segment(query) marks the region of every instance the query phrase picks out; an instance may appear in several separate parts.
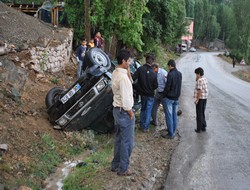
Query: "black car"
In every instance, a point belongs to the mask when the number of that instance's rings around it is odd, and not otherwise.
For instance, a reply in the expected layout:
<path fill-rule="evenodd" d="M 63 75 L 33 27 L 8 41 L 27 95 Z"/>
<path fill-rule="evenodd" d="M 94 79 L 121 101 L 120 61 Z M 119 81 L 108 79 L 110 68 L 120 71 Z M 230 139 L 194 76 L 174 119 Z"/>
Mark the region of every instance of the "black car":
<path fill-rule="evenodd" d="M 86 52 L 85 59 L 86 69 L 82 75 L 68 90 L 61 87 L 54 87 L 47 93 L 45 101 L 48 115 L 49 115 L 49 121 L 57 128 L 68 130 L 92 129 L 98 132 L 105 133 L 111 131 L 114 126 L 114 122 L 112 113 L 113 105 L 112 107 L 113 97 L 111 86 L 112 71 L 115 69 L 116 61 L 111 62 L 105 52 L 98 48 L 91 48 Z M 134 60 L 130 66 L 131 73 L 134 73 L 141 64 L 137 61 Z M 134 94 L 135 100 L 134 111 L 138 110 L 140 107 L 140 103 L 135 91 Z"/>

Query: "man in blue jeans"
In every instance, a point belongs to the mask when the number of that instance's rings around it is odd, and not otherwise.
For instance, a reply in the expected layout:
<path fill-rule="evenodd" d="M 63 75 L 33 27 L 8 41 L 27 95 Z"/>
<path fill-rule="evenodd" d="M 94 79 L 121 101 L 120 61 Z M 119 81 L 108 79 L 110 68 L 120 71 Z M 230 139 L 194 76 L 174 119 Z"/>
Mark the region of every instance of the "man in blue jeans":
<path fill-rule="evenodd" d="M 124 176 L 129 176 L 133 174 L 129 168 L 129 164 L 130 158 L 134 145 L 134 135 L 135 117 L 132 109 L 134 102 L 133 96 L 132 79 L 129 68 L 130 60 L 130 52 L 126 50 L 121 50 L 117 56 L 118 65 L 112 74 L 112 80 L 113 102 L 113 114 L 115 122 L 115 136 L 114 157 L 111 166 L 111 171 L 117 172 L 117 175 Z"/>
<path fill-rule="evenodd" d="M 168 64 L 169 70 L 167 77 L 167 82 L 162 95 L 163 99 L 162 101 L 164 109 L 166 121 L 168 129 L 168 136 L 163 135 L 165 136 L 162 137 L 167 137 L 171 139 L 174 138 L 178 124 L 177 117 L 178 103 L 178 99 L 180 95 L 181 91 L 182 78 L 182 74 L 176 68 L 176 64 L 174 60 L 169 60 Z"/>
<path fill-rule="evenodd" d="M 157 79 L 157 75 L 153 70 L 152 65 L 154 61 L 154 55 L 150 54 L 146 56 L 146 62 L 143 66 L 139 67 L 137 71 L 135 72 L 133 76 L 133 80 L 135 81 L 137 80 L 136 90 L 137 92 L 141 97 L 141 103 L 140 122 L 140 126 L 142 130 L 146 133 L 148 132 L 148 129 L 151 117 L 152 110 L 154 102 L 154 90 L 157 89 L 158 85 Z"/>
<path fill-rule="evenodd" d="M 161 68 L 160 69 L 158 64 L 153 64 L 152 67 L 155 73 L 157 73 L 158 87 L 156 91 L 156 93 L 154 99 L 154 104 L 152 110 L 152 121 L 150 123 L 156 126 L 158 125 L 157 112 L 159 107 L 162 102 L 162 93 L 165 87 L 167 79 L 167 75 L 168 73 L 165 69 Z"/>

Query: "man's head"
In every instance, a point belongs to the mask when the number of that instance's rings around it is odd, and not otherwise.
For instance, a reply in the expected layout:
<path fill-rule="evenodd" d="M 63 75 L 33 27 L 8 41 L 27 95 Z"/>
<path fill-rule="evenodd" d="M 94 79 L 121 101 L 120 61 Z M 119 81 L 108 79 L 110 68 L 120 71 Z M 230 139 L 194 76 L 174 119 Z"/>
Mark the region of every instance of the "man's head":
<path fill-rule="evenodd" d="M 154 55 L 153 54 L 149 54 L 147 55 L 146 56 L 146 63 L 147 63 L 151 65 L 152 65 L 155 59 Z"/>
<path fill-rule="evenodd" d="M 130 51 L 123 49 L 119 51 L 117 55 L 117 61 L 119 66 L 125 69 L 128 69 L 130 62 L 130 58 L 131 56 Z"/>
<path fill-rule="evenodd" d="M 174 60 L 170 59 L 167 64 L 168 65 L 170 70 L 176 67 L 176 64 Z"/>
<path fill-rule="evenodd" d="M 197 67 L 199 68 L 196 68 L 194 72 L 195 72 L 195 74 L 202 76 L 204 75 L 204 71 L 201 67 Z"/>
<path fill-rule="evenodd" d="M 158 73 L 159 67 L 159 65 L 155 63 L 151 65 L 153 66 L 152 67 L 155 73 Z"/>
<path fill-rule="evenodd" d="M 101 37 L 101 33 L 99 31 L 98 33 L 97 31 L 96 36 Z"/>
<path fill-rule="evenodd" d="M 83 39 L 81 45 L 85 46 L 87 43 L 87 42 L 84 38 L 84 41 Z"/>

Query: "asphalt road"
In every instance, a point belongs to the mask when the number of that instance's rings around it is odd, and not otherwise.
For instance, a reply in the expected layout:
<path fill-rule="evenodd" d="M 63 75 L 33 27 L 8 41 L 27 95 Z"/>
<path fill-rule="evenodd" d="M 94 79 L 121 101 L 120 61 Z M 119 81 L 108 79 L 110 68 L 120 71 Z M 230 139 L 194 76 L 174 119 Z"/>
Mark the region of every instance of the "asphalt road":
<path fill-rule="evenodd" d="M 183 76 L 182 89 L 182 93 L 179 107 L 183 112 L 179 119 L 179 124 L 178 128 L 181 136 L 181 141 L 174 153 L 172 157 L 169 174 L 166 181 L 165 190 L 250 190 L 250 84 L 235 77 L 231 73 L 232 70 L 240 69 L 238 65 L 233 69 L 231 64 L 227 63 L 218 57 L 216 53 L 197 52 L 193 53 L 190 52 L 183 55 L 177 62 L 177 69 L 181 71 Z M 206 117 L 207 123 L 207 131 L 200 134 L 194 132 L 196 125 L 195 106 L 193 96 L 193 92 L 195 84 L 195 77 L 194 70 L 198 67 L 202 67 L 209 83 L 209 97 L 207 101 Z"/>

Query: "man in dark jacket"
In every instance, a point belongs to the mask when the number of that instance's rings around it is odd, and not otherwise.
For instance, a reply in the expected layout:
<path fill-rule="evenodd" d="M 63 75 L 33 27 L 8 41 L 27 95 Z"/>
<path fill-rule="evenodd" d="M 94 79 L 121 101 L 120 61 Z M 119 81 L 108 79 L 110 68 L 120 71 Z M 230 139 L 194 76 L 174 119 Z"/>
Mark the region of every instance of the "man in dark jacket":
<path fill-rule="evenodd" d="M 133 76 L 133 80 L 136 81 L 137 79 L 136 89 L 138 93 L 141 97 L 141 103 L 142 105 L 140 115 L 140 125 L 144 132 L 148 132 L 148 129 L 150 121 L 152 109 L 154 101 L 154 90 L 157 89 L 158 85 L 157 80 L 157 75 L 153 70 L 152 65 L 154 61 L 154 56 L 150 54 L 146 56 L 146 64 L 145 64 L 136 71 Z"/>
<path fill-rule="evenodd" d="M 181 72 L 179 72 L 176 68 L 176 64 L 174 60 L 169 60 L 168 64 L 169 70 L 167 77 L 167 82 L 163 92 L 163 101 L 162 99 L 165 115 L 166 121 L 168 129 L 168 134 L 170 139 L 174 138 L 177 126 L 177 120 L 178 100 L 179 97 L 181 92 L 182 76 Z"/>
<path fill-rule="evenodd" d="M 78 47 L 77 51 L 76 56 L 78 63 L 77 73 L 77 77 L 80 78 L 82 74 L 83 70 L 84 67 L 85 69 L 84 60 L 85 55 L 87 48 L 87 43 L 85 39 L 84 39 L 81 44 L 82 45 Z"/>

